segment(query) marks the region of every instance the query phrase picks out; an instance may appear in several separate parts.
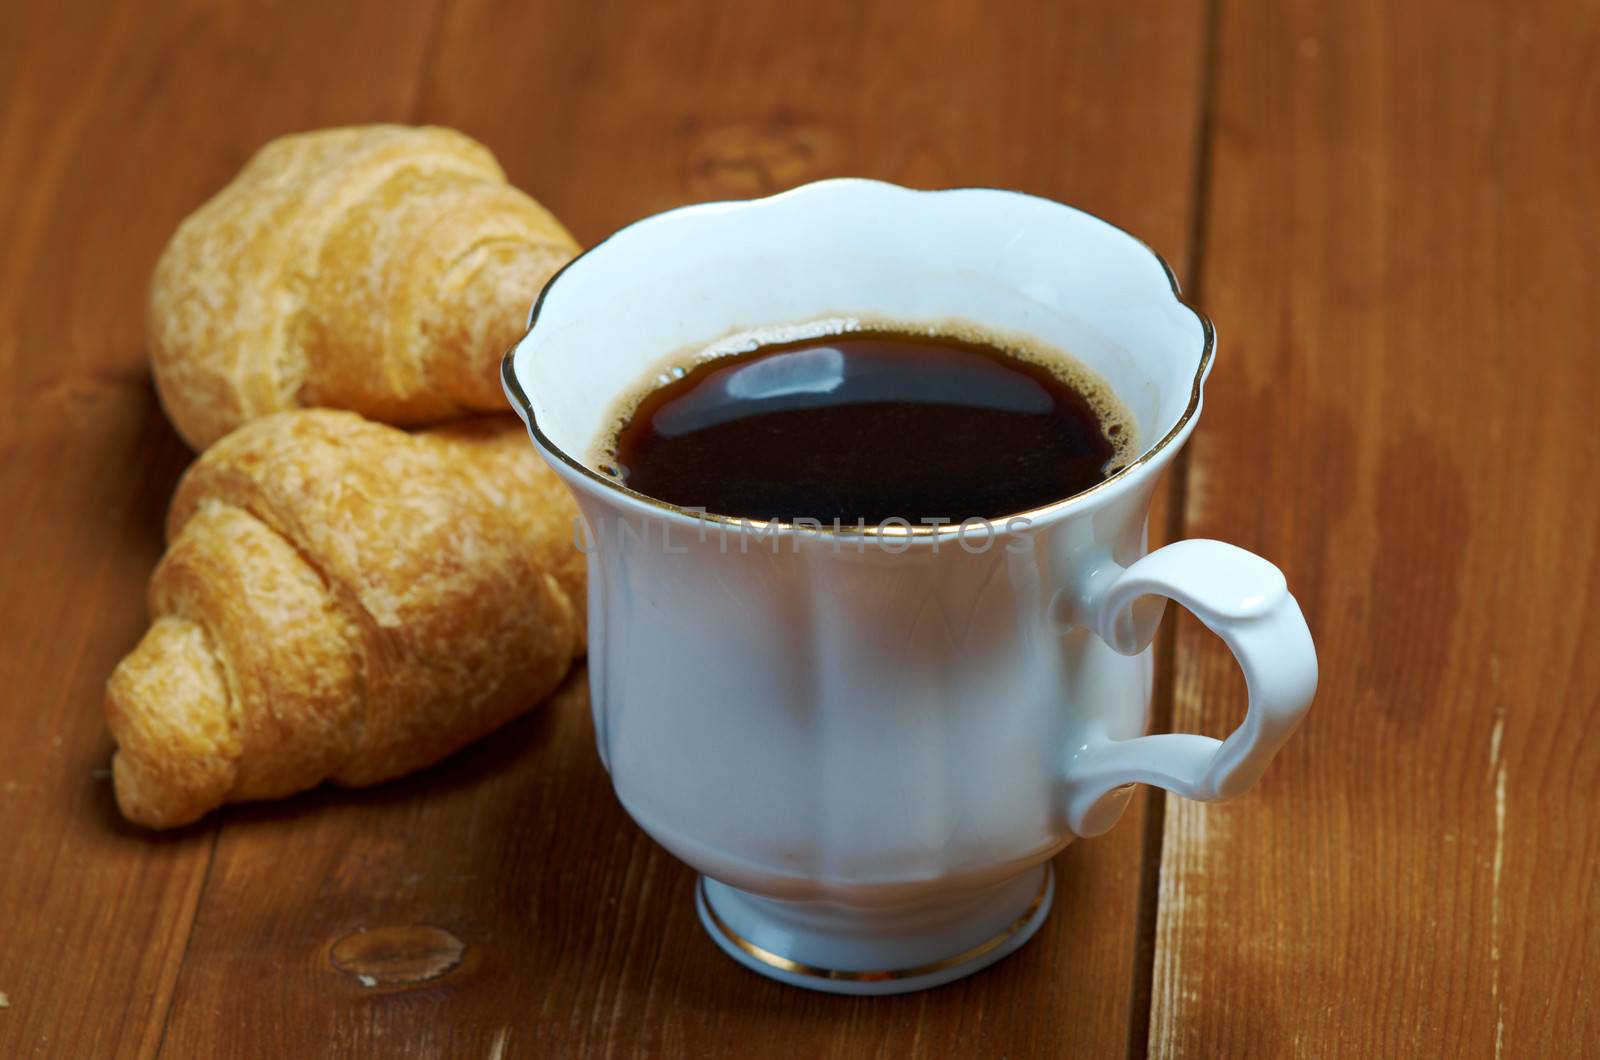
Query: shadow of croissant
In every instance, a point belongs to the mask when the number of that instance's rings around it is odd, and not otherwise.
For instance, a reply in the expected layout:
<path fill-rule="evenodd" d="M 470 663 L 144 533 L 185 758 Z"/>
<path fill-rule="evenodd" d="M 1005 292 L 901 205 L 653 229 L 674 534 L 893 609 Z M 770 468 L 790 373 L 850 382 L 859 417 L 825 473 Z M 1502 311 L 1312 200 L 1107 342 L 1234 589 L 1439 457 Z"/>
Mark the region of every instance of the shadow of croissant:
<path fill-rule="evenodd" d="M 553 747 L 558 730 L 572 724 L 566 713 L 588 715 L 586 664 L 580 662 L 552 694 L 514 719 L 437 762 L 412 773 L 367 787 L 353 788 L 327 783 L 277 801 L 232 804 L 222 808 L 230 827 L 284 821 L 333 807 L 389 808 L 426 800 L 476 798 L 481 789 L 493 786 L 496 778 L 521 766 L 526 761 L 568 751 Z M 541 762 L 537 768 L 549 768 L 549 762 Z"/>
<path fill-rule="evenodd" d="M 124 836 L 158 844 L 180 843 L 226 823 L 228 827 L 286 826 L 307 817 L 342 808 L 384 809 L 445 799 L 476 797 L 475 793 L 529 759 L 555 753 L 550 746 L 558 729 L 573 725 L 563 714 L 575 715 L 589 733 L 586 664 L 580 661 L 554 693 L 511 721 L 435 763 L 407 775 L 362 788 L 348 788 L 329 783 L 272 801 L 228 804 L 187 826 L 156 832 L 125 820 L 117 809 L 109 772 L 109 743 L 83 771 L 95 780 L 94 812 L 108 829 Z M 591 744 L 592 769 L 604 776 Z M 535 768 L 548 769 L 548 761 Z"/>

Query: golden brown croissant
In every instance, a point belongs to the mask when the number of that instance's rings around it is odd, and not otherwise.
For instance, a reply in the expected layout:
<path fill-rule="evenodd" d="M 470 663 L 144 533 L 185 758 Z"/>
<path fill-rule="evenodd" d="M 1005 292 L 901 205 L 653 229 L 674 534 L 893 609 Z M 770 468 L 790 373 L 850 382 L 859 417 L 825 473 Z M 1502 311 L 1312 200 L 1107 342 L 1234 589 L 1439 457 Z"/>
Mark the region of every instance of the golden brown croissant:
<path fill-rule="evenodd" d="M 168 514 L 168 549 L 149 584 L 153 625 L 108 681 L 105 713 L 118 748 L 112 764 L 117 803 L 128 819 L 157 828 L 186 824 L 223 803 L 280 797 L 327 780 L 350 787 L 379 782 L 433 762 L 529 708 L 556 687 L 584 647 L 584 559 L 572 545 L 573 502 L 563 485 L 539 460 L 514 418 L 476 419 L 411 435 L 344 411 L 312 410 L 277 414 L 248 424 L 210 448 L 183 477 Z"/>
<path fill-rule="evenodd" d="M 147 336 L 160 398 L 179 433 L 198 450 L 245 421 L 273 412 L 312 405 L 346 408 L 383 422 L 413 426 L 506 407 L 497 372 L 500 356 L 524 329 L 528 310 L 544 282 L 578 250 L 570 235 L 543 207 L 510 185 L 489 150 L 459 133 L 444 128 L 373 125 L 285 136 L 264 146 L 231 183 L 180 225 L 157 265 L 150 292 Z"/>

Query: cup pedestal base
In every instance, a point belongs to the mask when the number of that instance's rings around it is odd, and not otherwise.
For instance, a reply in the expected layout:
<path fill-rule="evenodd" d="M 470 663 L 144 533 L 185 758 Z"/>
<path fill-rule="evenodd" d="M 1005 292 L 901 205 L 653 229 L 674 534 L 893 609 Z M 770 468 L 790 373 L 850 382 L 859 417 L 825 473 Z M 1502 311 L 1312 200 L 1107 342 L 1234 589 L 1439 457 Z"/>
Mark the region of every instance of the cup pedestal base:
<path fill-rule="evenodd" d="M 1054 871 L 1048 862 L 983 891 L 900 906 L 869 909 L 816 901 L 779 901 L 736 889 L 702 876 L 695 891 L 699 919 L 718 946 L 735 960 L 759 974 L 795 986 L 838 994 L 879 995 L 903 993 L 942 985 L 978 971 L 1014 952 L 1031 938 L 1048 914 L 1054 894 Z"/>

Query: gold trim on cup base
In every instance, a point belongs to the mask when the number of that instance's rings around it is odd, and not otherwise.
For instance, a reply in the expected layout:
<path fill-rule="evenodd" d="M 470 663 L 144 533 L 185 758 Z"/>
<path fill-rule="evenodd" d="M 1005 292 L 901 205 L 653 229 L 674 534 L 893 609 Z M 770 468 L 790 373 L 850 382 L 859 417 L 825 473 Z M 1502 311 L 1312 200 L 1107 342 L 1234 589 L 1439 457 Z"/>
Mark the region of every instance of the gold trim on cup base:
<path fill-rule="evenodd" d="M 1035 919 L 1052 894 L 1053 866 L 1046 863 L 1037 895 L 1019 916 L 994 936 L 960 953 L 915 967 L 889 970 L 847 970 L 823 968 L 796 961 L 755 944 L 732 930 L 717 912 L 706 890 L 706 879 L 703 875 L 696 882 L 698 902 L 709 922 L 727 942 L 763 965 L 788 975 L 842 983 L 875 983 L 894 982 L 934 975 L 960 965 L 978 961 L 1036 924 Z"/>

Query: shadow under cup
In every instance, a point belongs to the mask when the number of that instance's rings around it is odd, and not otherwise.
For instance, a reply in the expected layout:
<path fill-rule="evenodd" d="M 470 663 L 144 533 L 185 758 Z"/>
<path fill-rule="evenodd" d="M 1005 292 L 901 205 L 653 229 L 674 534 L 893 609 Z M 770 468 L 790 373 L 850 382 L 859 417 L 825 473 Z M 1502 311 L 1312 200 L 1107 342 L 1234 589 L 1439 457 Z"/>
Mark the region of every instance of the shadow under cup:
<path fill-rule="evenodd" d="M 1210 323 L 1179 300 L 1171 272 L 1149 248 L 1116 227 L 1069 207 L 1009 191 L 920 192 L 864 180 L 817 183 L 770 199 L 684 208 L 627 227 L 573 262 L 540 295 L 528 334 L 505 359 L 506 389 L 541 453 L 571 486 L 590 526 L 590 673 L 598 745 L 625 808 L 661 844 L 707 876 L 696 895 L 707 931 L 728 954 L 759 973 L 798 985 L 847 993 L 891 993 L 939 984 L 978 969 L 1022 945 L 1047 914 L 1052 890 L 1048 859 L 1075 836 L 1109 828 L 1127 797 L 1111 792 L 1088 818 L 1063 809 L 1062 762 L 1090 739 L 1128 740 L 1144 732 L 1152 677 L 1148 650 L 1120 653 L 1073 620 L 1075 566 L 1092 553 L 1126 566 L 1145 553 L 1145 515 L 1158 474 L 1192 429 L 1212 348 Z M 844 547 L 831 534 L 704 519 L 625 489 L 591 463 L 618 410 L 668 357 L 753 329 L 836 318 L 935 326 L 953 321 L 1064 350 L 1109 383 L 1136 422 L 1142 456 L 1093 489 L 1028 513 L 1015 549 L 999 538 L 980 554 L 958 546 L 953 531 L 918 531 Z M 1135 608 L 1140 646 L 1147 645 L 1162 610 Z"/>

